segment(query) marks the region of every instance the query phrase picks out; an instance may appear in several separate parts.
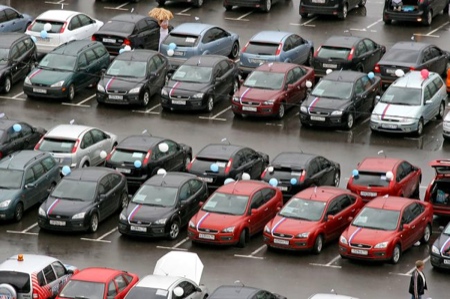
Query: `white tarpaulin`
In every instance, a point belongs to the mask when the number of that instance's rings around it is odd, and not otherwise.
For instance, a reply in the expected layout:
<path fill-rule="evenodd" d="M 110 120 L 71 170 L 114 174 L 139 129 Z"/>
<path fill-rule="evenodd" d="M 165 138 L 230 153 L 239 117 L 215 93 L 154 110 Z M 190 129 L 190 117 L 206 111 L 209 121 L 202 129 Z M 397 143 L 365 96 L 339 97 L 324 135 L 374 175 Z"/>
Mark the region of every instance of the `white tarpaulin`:
<path fill-rule="evenodd" d="M 198 284 L 199 286 L 204 266 L 200 259 L 196 253 L 176 251 L 171 251 L 159 259 L 156 264 L 154 270 L 153 275 L 173 276 L 184 277 L 190 279 Z"/>

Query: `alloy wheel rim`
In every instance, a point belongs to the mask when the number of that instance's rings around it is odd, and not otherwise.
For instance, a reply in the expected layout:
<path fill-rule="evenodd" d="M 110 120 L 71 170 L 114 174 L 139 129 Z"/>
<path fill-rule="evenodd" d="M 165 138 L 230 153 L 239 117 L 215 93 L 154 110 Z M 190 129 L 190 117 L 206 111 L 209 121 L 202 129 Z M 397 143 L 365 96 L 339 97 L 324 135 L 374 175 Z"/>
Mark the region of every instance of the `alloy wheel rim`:
<path fill-rule="evenodd" d="M 343 17 L 346 18 L 347 14 L 347 7 L 348 6 L 344 5 L 343 10 Z"/>
<path fill-rule="evenodd" d="M 177 237 L 179 232 L 179 229 L 177 224 L 176 223 L 172 223 L 170 233 L 172 239 L 173 237 L 173 239 Z"/>
<path fill-rule="evenodd" d="M 429 226 L 427 226 L 425 230 L 424 237 L 424 241 L 427 242 L 429 241 L 431 233 L 430 230 Z"/>
<path fill-rule="evenodd" d="M 432 20 L 432 14 L 429 10 L 427 17 L 427 23 L 430 24 L 431 24 Z"/>
<path fill-rule="evenodd" d="M 269 11 L 271 7 L 271 0 L 266 0 L 266 10 Z"/>
<path fill-rule="evenodd" d="M 10 81 L 9 77 L 7 77 L 5 83 L 5 90 L 7 94 L 10 90 L 11 88 L 11 79 Z"/>
<path fill-rule="evenodd" d="M 280 104 L 279 111 L 279 115 L 278 113 L 279 118 L 283 118 L 283 117 L 285 113 L 285 111 L 284 104 Z"/>
<path fill-rule="evenodd" d="M 238 91 L 239 85 L 238 81 L 236 80 L 235 80 L 233 88 L 233 92 L 236 93 Z"/>
<path fill-rule="evenodd" d="M 340 182 L 340 176 L 337 172 L 335 175 L 335 187 L 338 187 Z"/>
<path fill-rule="evenodd" d="M 22 206 L 23 205 L 19 204 L 16 210 L 16 219 L 20 219 L 19 220 L 22 218 L 23 210 Z"/>
<path fill-rule="evenodd" d="M 317 250 L 319 252 L 321 252 L 323 244 L 322 239 L 319 235 L 318 239 Z"/>
<path fill-rule="evenodd" d="M 353 118 L 352 114 L 349 114 L 347 124 L 348 128 L 352 128 L 353 124 Z"/>
<path fill-rule="evenodd" d="M 423 130 L 423 125 L 422 121 L 419 121 L 418 126 L 418 130 L 417 131 L 419 135 L 421 135 Z"/>
<path fill-rule="evenodd" d="M 146 106 L 149 102 L 149 95 L 147 91 L 144 93 L 143 100 L 143 102 Z"/>
<path fill-rule="evenodd" d="M 440 104 L 439 112 L 439 116 L 442 118 L 444 115 L 445 107 L 443 103 Z"/>
<path fill-rule="evenodd" d="M 93 216 L 93 219 L 91 221 L 91 225 L 92 231 L 96 232 L 95 231 L 97 230 L 98 226 L 98 219 L 95 213 Z"/>
<path fill-rule="evenodd" d="M 213 99 L 211 96 L 208 100 L 208 110 L 211 111 L 213 110 L 213 104 L 214 106 Z"/>
<path fill-rule="evenodd" d="M 187 157 L 185 160 L 185 167 L 186 167 L 190 164 L 191 160 L 190 157 Z"/>
<path fill-rule="evenodd" d="M 400 250 L 398 246 L 397 245 L 394 249 L 394 259 L 393 257 L 394 262 L 398 262 L 400 254 Z"/>
<path fill-rule="evenodd" d="M 72 100 L 74 97 L 74 93 L 75 93 L 73 85 L 71 85 L 70 88 L 69 92 L 70 94 L 70 99 Z"/>

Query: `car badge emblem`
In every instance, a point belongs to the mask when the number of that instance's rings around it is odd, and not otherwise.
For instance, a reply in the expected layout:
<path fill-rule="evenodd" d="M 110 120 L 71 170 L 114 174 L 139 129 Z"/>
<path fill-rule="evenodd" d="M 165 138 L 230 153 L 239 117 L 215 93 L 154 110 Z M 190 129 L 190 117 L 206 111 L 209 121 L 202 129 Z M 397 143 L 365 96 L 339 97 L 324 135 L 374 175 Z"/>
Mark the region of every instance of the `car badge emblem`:
<path fill-rule="evenodd" d="M 59 219 L 62 217 L 58 215 L 55 217 Z"/>
<path fill-rule="evenodd" d="M 181 98 L 182 97 L 178 95 L 177 98 Z"/>
<path fill-rule="evenodd" d="M 364 247 L 360 244 L 358 244 L 358 247 Z"/>
<path fill-rule="evenodd" d="M 114 90 L 114 93 L 118 93 L 118 90 Z"/>
<path fill-rule="evenodd" d="M 249 105 L 253 105 L 253 103 L 251 102 L 249 102 Z"/>
<path fill-rule="evenodd" d="M 210 232 L 210 230 L 209 229 L 205 229 L 206 232 Z"/>
<path fill-rule="evenodd" d="M 284 237 L 285 235 L 284 234 L 280 234 L 280 237 Z"/>
<path fill-rule="evenodd" d="M 137 224 L 142 224 L 142 222 L 141 221 L 137 221 Z"/>

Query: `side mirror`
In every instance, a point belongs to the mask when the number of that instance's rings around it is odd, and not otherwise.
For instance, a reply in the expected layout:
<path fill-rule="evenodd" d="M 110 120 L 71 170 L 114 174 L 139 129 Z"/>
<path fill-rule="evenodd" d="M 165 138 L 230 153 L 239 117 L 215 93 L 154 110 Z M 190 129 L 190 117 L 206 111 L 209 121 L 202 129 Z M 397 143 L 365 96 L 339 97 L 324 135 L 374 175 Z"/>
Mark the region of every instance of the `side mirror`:
<path fill-rule="evenodd" d="M 223 78 L 221 77 L 216 77 L 215 80 L 216 83 L 222 83 L 223 82 Z"/>
<path fill-rule="evenodd" d="M 205 202 L 200 202 L 198 203 L 199 207 L 202 207 L 204 203 Z"/>
<path fill-rule="evenodd" d="M 109 139 L 112 137 L 108 134 L 105 134 L 106 138 Z"/>
<path fill-rule="evenodd" d="M 87 67 L 83 66 L 84 67 L 78 67 L 78 71 L 85 71 Z"/>
<path fill-rule="evenodd" d="M 402 230 L 405 230 L 403 231 L 408 230 L 410 229 L 410 225 L 408 224 L 403 224 Z"/>
<path fill-rule="evenodd" d="M 431 104 L 432 102 L 432 100 L 427 100 L 426 102 L 425 100 L 425 105 Z"/>
<path fill-rule="evenodd" d="M 106 198 L 106 194 L 101 194 L 98 196 L 98 200 L 100 201 L 104 201 Z"/>
<path fill-rule="evenodd" d="M 21 14 L 20 13 L 19 18 L 23 18 L 25 17 Z"/>
<path fill-rule="evenodd" d="M 36 187 L 36 184 L 34 183 L 30 183 L 25 185 L 25 189 L 31 189 Z"/>
<path fill-rule="evenodd" d="M 444 226 L 439 226 L 439 231 L 442 232 L 444 231 Z"/>
<path fill-rule="evenodd" d="M 251 215 L 256 215 L 258 213 L 257 209 L 251 209 Z"/>
<path fill-rule="evenodd" d="M 196 287 L 196 292 L 202 292 L 202 289 L 198 287 Z"/>
<path fill-rule="evenodd" d="M 295 88 L 295 85 L 293 84 L 288 84 L 287 87 L 287 89 L 291 89 Z"/>
<path fill-rule="evenodd" d="M 378 101 L 382 98 L 378 95 L 375 97 L 375 101 L 378 102 L 380 102 Z"/>
<path fill-rule="evenodd" d="M 327 221 L 331 221 L 331 220 L 335 219 L 334 215 L 327 215 Z"/>
<path fill-rule="evenodd" d="M 277 208 L 278 213 L 281 209 L 281 207 L 279 205 Z"/>
<path fill-rule="evenodd" d="M 73 275 L 74 274 L 74 270 L 72 269 L 67 269 L 67 273 Z"/>

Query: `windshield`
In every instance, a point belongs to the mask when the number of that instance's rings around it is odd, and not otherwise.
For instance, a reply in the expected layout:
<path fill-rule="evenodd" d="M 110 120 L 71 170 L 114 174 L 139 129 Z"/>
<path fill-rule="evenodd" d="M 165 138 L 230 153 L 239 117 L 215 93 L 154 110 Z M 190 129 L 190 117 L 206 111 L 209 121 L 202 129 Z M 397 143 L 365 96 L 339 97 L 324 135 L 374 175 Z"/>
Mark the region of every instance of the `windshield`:
<path fill-rule="evenodd" d="M 15 289 L 17 293 L 29 293 L 30 291 L 30 275 L 26 273 L 15 271 L 0 270 L 0 280 L 1 284 L 6 284 L 10 285 Z M 7 295 L 6 298 L 10 298 Z"/>
<path fill-rule="evenodd" d="M 196 66 L 182 65 L 176 70 L 171 79 L 175 81 L 187 82 L 198 83 L 206 83 L 210 82 L 212 73 L 212 67 L 202 67 Z"/>
<path fill-rule="evenodd" d="M 89 182 L 76 180 L 64 179 L 60 181 L 60 182 L 52 192 L 51 196 L 57 198 L 70 200 L 89 201 L 93 201 L 96 193 L 96 189 L 97 185 L 96 182 Z"/>
<path fill-rule="evenodd" d="M 58 54 L 49 53 L 41 60 L 39 64 L 39 68 L 45 69 L 68 71 L 73 71 L 75 67 L 77 57 L 73 56 Z"/>
<path fill-rule="evenodd" d="M 406 63 L 415 64 L 417 61 L 420 54 L 420 51 L 409 49 L 408 50 L 404 49 L 398 49 L 392 48 L 386 53 L 385 53 L 382 59 L 384 61 L 389 62 L 391 61 L 397 63 L 401 62 Z"/>
<path fill-rule="evenodd" d="M 64 25 L 64 22 L 51 21 L 47 20 L 35 20 L 32 25 L 30 29 L 30 31 L 34 32 L 38 32 L 40 33 L 43 29 L 44 31 L 44 25 L 47 23 L 51 24 L 51 29 L 46 32 L 51 33 L 60 33 L 61 29 Z"/>
<path fill-rule="evenodd" d="M 72 298 L 76 298 L 76 297 L 80 298 L 93 299 L 104 299 L 104 283 L 73 280 L 69 280 L 61 292 L 60 291 L 59 297 Z"/>
<path fill-rule="evenodd" d="M 293 198 L 286 204 L 280 212 L 279 215 L 288 218 L 292 218 L 310 221 L 318 221 L 322 218 L 323 212 L 326 206 L 326 202 L 316 201 L 307 199 L 297 198 Z"/>
<path fill-rule="evenodd" d="M 443 232 L 445 234 L 450 235 L 450 224 L 448 225 L 447 225 Z"/>
<path fill-rule="evenodd" d="M 217 192 L 212 194 L 212 195 L 203 206 L 202 210 L 208 212 L 212 212 L 222 214 L 239 215 L 243 215 L 246 210 L 249 198 L 248 196 L 242 195 L 229 194 Z"/>
<path fill-rule="evenodd" d="M 8 57 L 9 53 L 9 49 L 0 49 L 0 64 L 6 64 L 7 62 Z"/>
<path fill-rule="evenodd" d="M 312 92 L 312 95 L 318 97 L 326 97 L 336 99 L 341 99 L 346 100 L 351 97 L 352 93 L 353 84 L 350 82 L 344 82 L 321 79 Z"/>
<path fill-rule="evenodd" d="M 353 184 L 356 185 L 372 187 L 385 187 L 389 186 L 389 182 L 386 177 L 386 173 L 370 172 L 359 171 L 358 176 L 353 176 Z"/>
<path fill-rule="evenodd" d="M 253 54 L 258 55 L 275 55 L 280 44 L 276 43 L 268 43 L 254 42 L 250 42 L 247 47 L 245 51 L 245 53 Z"/>
<path fill-rule="evenodd" d="M 354 226 L 379 230 L 386 230 L 391 231 L 397 229 L 398 222 L 400 215 L 400 211 L 387 210 L 365 207 L 359 214 L 352 223 Z"/>
<path fill-rule="evenodd" d="M 421 89 L 417 88 L 398 87 L 394 86 L 390 86 L 381 98 L 380 102 L 384 103 L 400 105 L 415 106 L 421 106 Z"/>
<path fill-rule="evenodd" d="M 119 21 L 109 21 L 104 24 L 99 33 L 104 32 L 110 32 L 119 33 L 132 34 L 135 27 L 134 23 Z"/>
<path fill-rule="evenodd" d="M 166 290 L 162 289 L 158 289 L 147 287 L 132 287 L 126 296 L 127 299 L 143 299 L 141 298 L 150 299 L 161 299 L 168 298 L 169 292 Z"/>
<path fill-rule="evenodd" d="M 75 140 L 66 140 L 56 139 L 44 138 L 42 142 L 39 147 L 39 150 L 42 151 L 57 153 L 71 153 L 72 149 L 75 144 Z"/>
<path fill-rule="evenodd" d="M 182 34 L 170 33 L 165 39 L 163 42 L 164 45 L 168 45 L 172 43 L 173 43 L 179 47 L 192 47 L 196 45 L 198 40 L 198 36 L 192 35 L 186 35 Z"/>
<path fill-rule="evenodd" d="M 131 202 L 138 204 L 154 206 L 170 207 L 175 205 L 177 196 L 178 188 L 162 186 L 143 185 L 133 197 Z"/>
<path fill-rule="evenodd" d="M 348 57 L 350 53 L 351 49 L 347 48 L 329 47 L 321 47 L 317 54 L 318 58 L 333 59 L 338 59 L 347 60 Z"/>
<path fill-rule="evenodd" d="M 19 170 L 4 169 L 0 169 L 0 178 L 1 176 L 0 185 L 0 189 L 20 189 L 23 177 L 23 171 Z"/>
<path fill-rule="evenodd" d="M 245 81 L 244 84 L 245 87 L 248 87 L 264 89 L 278 90 L 282 89 L 284 81 L 285 73 L 278 73 L 259 71 L 253 71 L 248 77 Z"/>
<path fill-rule="evenodd" d="M 147 153 L 143 152 L 135 151 L 130 150 L 130 151 L 125 150 L 121 149 L 116 149 L 111 156 L 110 159 L 111 162 L 129 163 L 133 164 L 136 160 L 143 162 L 143 160 Z"/>
<path fill-rule="evenodd" d="M 132 77 L 145 77 L 146 74 L 147 64 L 146 62 L 142 61 L 120 60 L 115 59 L 112 63 L 105 74 L 113 76 Z"/>

